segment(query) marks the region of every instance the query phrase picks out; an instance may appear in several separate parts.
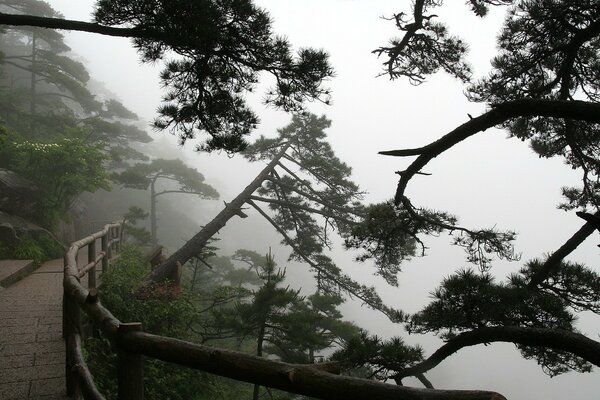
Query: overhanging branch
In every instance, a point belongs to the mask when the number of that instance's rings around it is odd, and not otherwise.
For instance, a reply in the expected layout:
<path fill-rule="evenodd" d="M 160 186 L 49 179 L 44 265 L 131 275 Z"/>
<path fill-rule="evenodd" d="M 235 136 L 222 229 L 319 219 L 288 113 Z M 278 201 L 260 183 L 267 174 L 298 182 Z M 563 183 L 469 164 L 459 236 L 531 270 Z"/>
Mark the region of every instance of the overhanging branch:
<path fill-rule="evenodd" d="M 533 289 L 545 280 L 559 265 L 562 260 L 572 252 L 590 236 L 598 227 L 596 224 L 595 220 L 588 220 L 581 228 L 547 259 L 540 269 L 533 275 L 528 285 L 529 288 Z M 600 212 L 598 212 L 590 217 L 596 217 L 600 216 Z"/>
<path fill-rule="evenodd" d="M 106 26 L 94 23 L 55 18 L 41 17 L 29 15 L 21 15 L 0 13 L 0 25 L 19 26 L 32 26 L 44 28 L 86 32 L 118 37 L 139 38 L 146 39 L 163 40 L 162 34 L 156 31 L 146 29 L 134 28 L 123 28 Z"/>
<path fill-rule="evenodd" d="M 398 372 L 393 378 L 399 380 L 406 377 L 413 376 L 427 372 L 435 367 L 448 357 L 465 347 L 494 342 L 507 342 L 522 345 L 548 348 L 571 353 L 595 365 L 600 367 L 600 343 L 593 340 L 581 334 L 565 330 L 544 328 L 534 328 L 510 326 L 482 328 L 462 333 L 451 339 L 431 355 L 427 360 Z"/>
<path fill-rule="evenodd" d="M 565 118 L 596 123 L 600 123 L 600 104 L 582 101 L 545 100 L 539 99 L 520 99 L 500 104 L 482 115 L 472 119 L 430 144 L 419 148 L 387 151 L 380 152 L 378 154 L 403 157 L 408 156 L 418 156 L 406 170 L 402 172 L 398 185 L 395 198 L 395 205 L 400 204 L 409 180 L 434 158 L 464 140 L 482 131 L 500 124 L 512 118 L 519 117 L 535 116 L 557 118 Z"/>

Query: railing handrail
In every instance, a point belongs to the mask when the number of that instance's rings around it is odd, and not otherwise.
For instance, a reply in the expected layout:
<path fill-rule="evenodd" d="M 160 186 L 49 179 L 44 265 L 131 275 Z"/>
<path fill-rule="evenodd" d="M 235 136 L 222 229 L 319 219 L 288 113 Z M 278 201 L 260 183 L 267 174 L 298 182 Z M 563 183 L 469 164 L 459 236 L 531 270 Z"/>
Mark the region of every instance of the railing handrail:
<path fill-rule="evenodd" d="M 96 283 L 96 266 L 102 262 L 102 272 L 106 271 L 112 258 L 111 249 L 118 250 L 121 224 L 117 223 L 106 224 L 103 229 L 71 244 L 65 254 L 63 285 L 64 292 L 63 305 L 63 336 L 66 342 L 66 378 L 67 394 L 74 398 L 79 398 L 82 394 L 85 399 L 104 400 L 93 381 L 93 377 L 83 358 L 81 344 L 81 328 L 80 309 L 83 309 L 93 322 L 107 335 L 111 338 L 122 323 L 98 302 Z M 77 258 L 81 249 L 88 245 L 88 263 L 79 271 Z M 84 288 L 79 280 L 88 274 L 88 289 Z M 96 253 L 96 242 L 100 238 L 102 250 Z"/>
<path fill-rule="evenodd" d="M 354 400 L 369 398 L 402 400 L 406 399 L 439 400 L 461 399 L 466 400 L 500 400 L 505 398 L 495 392 L 460 390 L 443 390 L 412 388 L 364 379 L 337 375 L 330 371 L 331 364 L 291 364 L 249 355 L 244 353 L 210 347 L 182 340 L 141 332 L 141 323 L 122 323 L 98 302 L 98 292 L 95 286 L 95 268 L 101 260 L 104 273 L 108 267 L 112 249 L 119 250 L 121 224 L 108 224 L 100 231 L 73 243 L 65 254 L 63 318 L 63 335 L 67 343 L 67 395 L 78 398 L 81 394 L 85 399 L 104 400 L 93 381 L 93 377 L 82 356 L 81 345 L 80 309 L 86 312 L 89 318 L 116 346 L 118 358 L 118 400 L 143 400 L 143 356 L 150 357 L 234 379 L 271 387 L 289 392 L 325 399 L 342 399 Z M 77 263 L 77 254 L 86 244 L 88 248 L 88 263 L 79 271 Z M 81 285 L 80 278 L 89 273 L 87 290 Z M 102 251 L 96 255 L 95 242 L 102 239 Z"/>

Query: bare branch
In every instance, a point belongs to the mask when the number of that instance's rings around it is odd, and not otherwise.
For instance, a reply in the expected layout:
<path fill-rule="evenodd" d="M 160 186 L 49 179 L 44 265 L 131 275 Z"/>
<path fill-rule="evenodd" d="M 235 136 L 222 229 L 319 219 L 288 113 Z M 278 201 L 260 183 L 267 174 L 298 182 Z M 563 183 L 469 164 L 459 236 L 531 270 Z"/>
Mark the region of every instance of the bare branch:
<path fill-rule="evenodd" d="M 431 355 L 427 360 L 399 372 L 393 378 L 399 380 L 406 377 L 415 376 L 431 370 L 448 357 L 465 347 L 494 342 L 507 342 L 522 345 L 548 348 L 571 353 L 600 367 L 600 343 L 590 339 L 580 333 L 557 329 L 508 326 L 499 327 L 488 327 L 477 329 L 459 334 L 451 339 Z"/>
<path fill-rule="evenodd" d="M 570 238 L 546 260 L 543 266 L 537 271 L 528 284 L 528 288 L 534 288 L 540 284 L 551 274 L 553 270 L 559 266 L 561 261 L 572 252 L 590 236 L 597 228 L 595 221 L 587 220 L 587 222 Z M 598 212 L 594 215 L 589 215 L 596 218 L 600 216 L 600 212 Z"/>
<path fill-rule="evenodd" d="M 478 133 L 515 117 L 536 116 L 573 119 L 596 123 L 600 123 L 600 104 L 582 101 L 543 100 L 538 99 L 522 99 L 499 104 L 491 110 L 480 116 L 472 119 L 430 144 L 420 148 L 400 150 L 383 151 L 378 154 L 404 157 L 409 156 L 419 156 L 403 173 L 399 181 L 395 198 L 395 205 L 400 204 L 409 180 L 435 157 L 466 139 Z"/>

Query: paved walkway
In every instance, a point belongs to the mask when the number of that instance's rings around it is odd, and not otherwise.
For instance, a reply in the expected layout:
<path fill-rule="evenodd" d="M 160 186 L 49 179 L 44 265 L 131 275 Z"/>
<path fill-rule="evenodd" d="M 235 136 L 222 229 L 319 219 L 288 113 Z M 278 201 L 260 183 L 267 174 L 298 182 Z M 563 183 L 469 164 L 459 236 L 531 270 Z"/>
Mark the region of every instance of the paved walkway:
<path fill-rule="evenodd" d="M 5 289 L 0 288 L 0 399 L 5 400 L 22 399 L 67 400 L 65 393 L 65 347 L 62 338 L 62 293 L 63 261 L 60 259 L 47 262 L 29 276 Z"/>

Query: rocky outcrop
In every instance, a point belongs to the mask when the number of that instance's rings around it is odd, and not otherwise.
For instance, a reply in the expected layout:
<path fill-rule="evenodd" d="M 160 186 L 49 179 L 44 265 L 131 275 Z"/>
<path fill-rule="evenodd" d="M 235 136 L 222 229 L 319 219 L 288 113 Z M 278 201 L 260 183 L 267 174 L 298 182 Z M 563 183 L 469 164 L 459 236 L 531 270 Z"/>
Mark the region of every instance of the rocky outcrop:
<path fill-rule="evenodd" d="M 35 184 L 12 171 L 0 168 L 0 210 L 6 214 L 23 218 L 28 219 L 32 216 L 35 209 L 36 197 L 37 188 Z"/>

